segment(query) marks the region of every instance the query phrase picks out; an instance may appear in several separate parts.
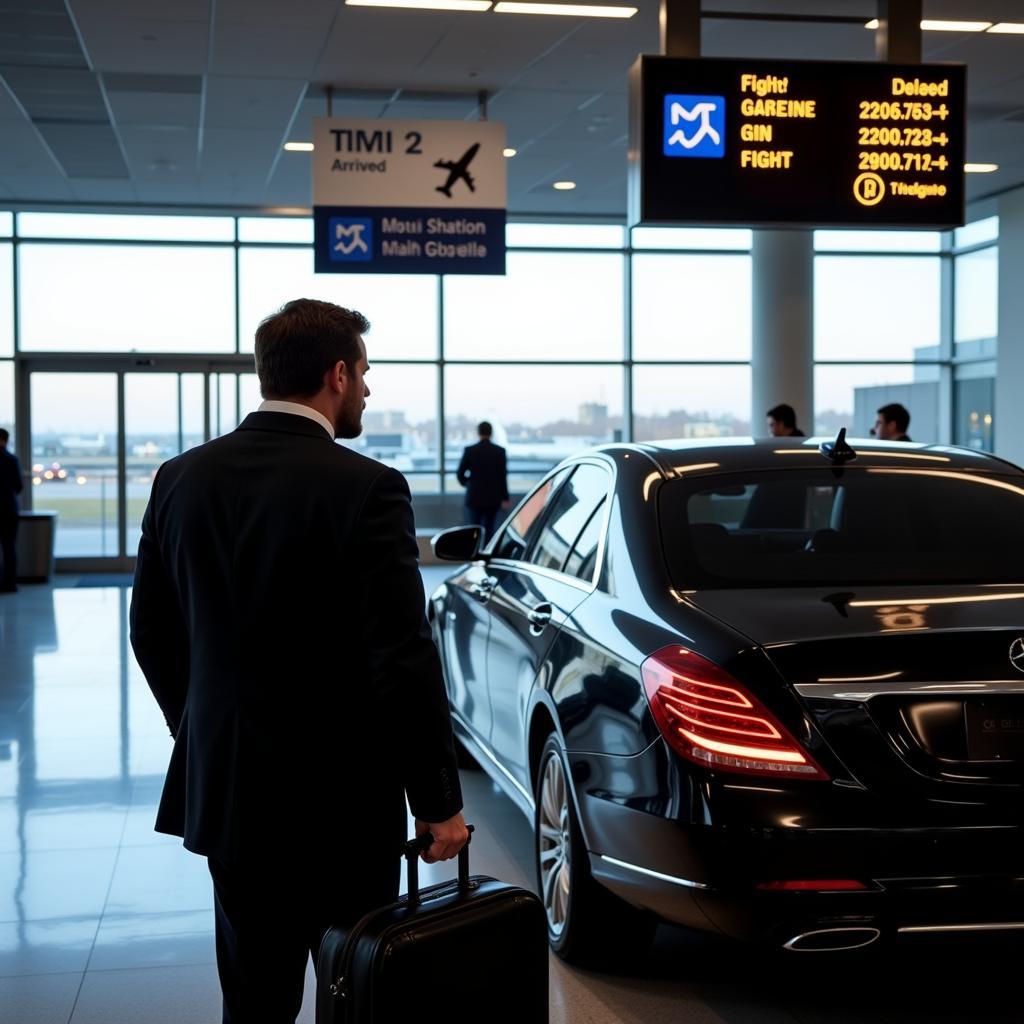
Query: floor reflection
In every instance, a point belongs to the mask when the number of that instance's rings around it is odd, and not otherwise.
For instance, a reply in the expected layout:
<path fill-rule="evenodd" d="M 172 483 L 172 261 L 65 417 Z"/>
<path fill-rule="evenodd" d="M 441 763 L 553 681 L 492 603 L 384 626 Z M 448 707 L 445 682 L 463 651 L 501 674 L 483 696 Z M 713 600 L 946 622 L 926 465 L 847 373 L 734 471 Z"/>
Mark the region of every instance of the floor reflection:
<path fill-rule="evenodd" d="M 127 639 L 127 588 L 25 587 L 16 597 L 0 599 L 0 1020 L 14 1024 L 129 1024 L 219 1020 L 210 885 L 204 862 L 151 830 L 171 743 L 164 723 L 130 654 Z M 616 975 L 573 970 L 552 958 L 551 1021 L 557 1023 L 654 1022 L 848 1024 L 852 1022 L 1020 1021 L 1021 1014 L 1007 965 L 1021 947 L 1017 941 L 982 947 L 973 942 L 833 957 L 765 952 L 663 927 L 640 969 Z M 476 825 L 471 870 L 533 886 L 531 826 L 480 770 L 464 772 L 467 815 Z M 451 875 L 453 867 L 435 864 L 422 870 L 423 884 Z M 312 1004 L 308 997 L 299 1021 L 312 1024 Z M 428 591 L 441 575 L 426 572 Z"/>

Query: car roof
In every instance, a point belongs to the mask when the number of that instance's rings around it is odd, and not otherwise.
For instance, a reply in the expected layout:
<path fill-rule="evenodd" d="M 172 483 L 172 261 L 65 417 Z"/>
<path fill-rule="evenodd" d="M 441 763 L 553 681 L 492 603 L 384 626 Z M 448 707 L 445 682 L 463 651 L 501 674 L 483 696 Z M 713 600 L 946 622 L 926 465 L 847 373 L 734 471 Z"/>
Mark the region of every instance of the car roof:
<path fill-rule="evenodd" d="M 830 464 L 819 450 L 821 444 L 835 438 L 819 436 L 808 438 L 771 438 L 757 439 L 746 437 L 695 439 L 674 439 L 640 443 L 605 445 L 596 450 L 618 461 L 632 453 L 641 453 L 660 468 L 666 477 L 701 475 L 801 467 L 812 468 Z M 847 438 L 847 442 L 858 454 L 853 466 L 925 468 L 1024 475 L 1023 469 L 989 453 L 947 445 L 882 441 L 871 438 Z"/>

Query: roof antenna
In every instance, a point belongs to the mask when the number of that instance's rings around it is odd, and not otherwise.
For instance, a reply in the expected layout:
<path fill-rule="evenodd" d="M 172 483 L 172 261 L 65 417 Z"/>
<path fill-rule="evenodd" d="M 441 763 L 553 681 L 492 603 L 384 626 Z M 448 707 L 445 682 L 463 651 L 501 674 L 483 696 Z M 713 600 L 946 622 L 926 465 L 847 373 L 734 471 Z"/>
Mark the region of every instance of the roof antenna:
<path fill-rule="evenodd" d="M 852 461 L 857 458 L 857 453 L 846 441 L 846 428 L 842 427 L 839 431 L 835 440 L 831 442 L 823 442 L 818 449 L 822 455 L 834 463 L 840 464 Z"/>

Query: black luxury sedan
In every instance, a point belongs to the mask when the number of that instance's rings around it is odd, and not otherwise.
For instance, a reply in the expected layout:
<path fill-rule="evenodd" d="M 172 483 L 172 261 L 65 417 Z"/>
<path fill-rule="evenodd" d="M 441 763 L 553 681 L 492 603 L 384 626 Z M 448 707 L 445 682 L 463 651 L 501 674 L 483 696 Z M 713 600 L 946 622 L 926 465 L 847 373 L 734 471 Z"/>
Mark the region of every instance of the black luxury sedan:
<path fill-rule="evenodd" d="M 1024 470 L 989 455 L 958 448 L 842 439 L 800 439 L 688 441 L 606 446 L 563 462 L 525 498 L 482 551 L 475 526 L 446 531 L 434 539 L 437 556 L 466 563 L 432 595 L 428 614 L 442 656 L 458 737 L 465 748 L 535 823 L 537 871 L 554 950 L 570 961 L 595 962 L 624 941 L 641 950 L 657 919 L 804 952 L 857 949 L 887 938 L 1024 930 Z"/>

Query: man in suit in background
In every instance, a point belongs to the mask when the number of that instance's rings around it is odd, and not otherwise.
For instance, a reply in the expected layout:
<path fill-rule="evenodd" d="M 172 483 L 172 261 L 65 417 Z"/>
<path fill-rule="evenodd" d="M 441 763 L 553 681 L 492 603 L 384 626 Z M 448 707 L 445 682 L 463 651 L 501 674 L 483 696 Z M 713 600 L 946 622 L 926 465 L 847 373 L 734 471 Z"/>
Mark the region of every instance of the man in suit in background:
<path fill-rule="evenodd" d="M 22 474 L 19 461 L 15 455 L 8 450 L 9 433 L 5 428 L 0 428 L 0 558 L 2 562 L 0 569 L 0 593 L 16 591 L 16 540 L 19 510 L 18 497 L 23 488 Z"/>
<path fill-rule="evenodd" d="M 904 442 L 910 442 L 911 438 L 907 433 L 910 421 L 910 413 L 901 403 L 890 403 L 878 409 L 876 422 L 870 433 L 880 439 Z"/>
<path fill-rule="evenodd" d="M 774 437 L 805 437 L 804 432 L 798 428 L 795 410 L 789 405 L 784 403 L 776 406 L 769 410 L 766 415 L 769 434 Z"/>
<path fill-rule="evenodd" d="M 484 421 L 478 425 L 479 442 L 465 448 L 457 470 L 457 477 L 460 484 L 467 489 L 465 500 L 467 524 L 482 526 L 484 543 L 493 535 L 498 511 L 509 502 L 506 455 L 505 449 L 491 442 L 493 431 L 490 422 Z"/>
<path fill-rule="evenodd" d="M 434 834 L 425 860 L 451 859 L 467 841 L 447 697 L 427 623 L 409 489 L 400 473 L 333 442 L 358 436 L 366 397 L 365 317 L 330 303 L 299 299 L 264 320 L 256 332 L 255 357 L 264 403 L 233 432 L 174 458 L 159 468 L 143 522 L 131 611 L 132 646 L 175 740 L 155 828 L 184 838 L 185 848 L 207 857 L 214 886 L 218 968 L 224 997 L 223 1020 L 232 1024 L 293 1024 L 301 1005 L 305 967 L 327 927 L 350 921 L 398 896 L 399 850 L 406 831 L 406 795 L 420 833 Z"/>

